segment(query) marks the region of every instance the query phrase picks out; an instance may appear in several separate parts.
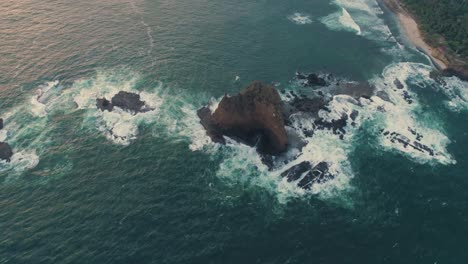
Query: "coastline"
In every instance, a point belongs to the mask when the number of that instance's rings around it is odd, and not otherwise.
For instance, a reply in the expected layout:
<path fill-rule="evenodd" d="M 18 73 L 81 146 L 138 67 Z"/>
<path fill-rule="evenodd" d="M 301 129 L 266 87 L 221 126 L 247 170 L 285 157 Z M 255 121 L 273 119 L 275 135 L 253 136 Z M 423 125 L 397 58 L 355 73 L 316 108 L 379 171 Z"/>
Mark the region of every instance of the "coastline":
<path fill-rule="evenodd" d="M 424 33 L 419 27 L 417 20 L 413 14 L 402 4 L 400 0 L 380 0 L 380 2 L 388 8 L 396 17 L 403 32 L 408 40 L 420 51 L 427 55 L 437 70 L 441 72 L 442 75 L 447 76 L 456 76 L 464 81 L 468 81 L 468 63 L 449 51 L 441 47 L 435 47 L 427 43 L 425 39 Z"/>
<path fill-rule="evenodd" d="M 444 53 L 440 49 L 433 47 L 426 42 L 420 29 L 418 24 L 412 14 L 401 4 L 399 0 L 382 0 L 386 7 L 394 13 L 398 20 L 400 26 L 408 40 L 419 50 L 426 54 L 430 58 L 434 65 L 438 70 L 444 70 L 449 68 L 450 63 L 448 59 Z"/>

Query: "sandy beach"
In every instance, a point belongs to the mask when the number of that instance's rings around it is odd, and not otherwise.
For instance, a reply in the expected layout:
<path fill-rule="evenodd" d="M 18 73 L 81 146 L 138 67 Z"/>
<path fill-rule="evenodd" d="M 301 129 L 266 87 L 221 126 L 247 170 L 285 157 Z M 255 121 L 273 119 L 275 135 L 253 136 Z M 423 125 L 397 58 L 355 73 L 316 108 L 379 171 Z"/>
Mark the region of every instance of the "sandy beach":
<path fill-rule="evenodd" d="M 399 21 L 400 25 L 408 40 L 417 48 L 429 56 L 437 68 L 441 70 L 448 68 L 449 62 L 445 55 L 438 49 L 433 47 L 426 43 L 422 34 L 416 21 L 413 17 L 401 4 L 399 0 L 384 0 L 385 5 L 395 13 Z"/>

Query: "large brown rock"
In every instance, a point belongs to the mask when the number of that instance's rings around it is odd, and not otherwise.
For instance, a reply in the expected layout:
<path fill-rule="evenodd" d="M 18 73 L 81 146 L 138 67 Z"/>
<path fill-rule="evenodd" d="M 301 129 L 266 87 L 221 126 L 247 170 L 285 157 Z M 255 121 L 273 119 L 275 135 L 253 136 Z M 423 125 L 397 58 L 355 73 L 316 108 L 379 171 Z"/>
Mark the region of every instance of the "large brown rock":
<path fill-rule="evenodd" d="M 278 154 L 285 151 L 288 145 L 288 137 L 284 126 L 283 113 L 283 103 L 276 89 L 257 81 L 255 81 L 237 95 L 233 96 L 224 96 L 219 104 L 217 109 L 211 114 L 207 108 L 200 109 L 198 113 L 202 123 L 207 130 L 209 136 L 216 142 L 223 142 L 222 135 L 228 136 L 250 145 L 256 145 L 260 153 L 271 154 Z"/>

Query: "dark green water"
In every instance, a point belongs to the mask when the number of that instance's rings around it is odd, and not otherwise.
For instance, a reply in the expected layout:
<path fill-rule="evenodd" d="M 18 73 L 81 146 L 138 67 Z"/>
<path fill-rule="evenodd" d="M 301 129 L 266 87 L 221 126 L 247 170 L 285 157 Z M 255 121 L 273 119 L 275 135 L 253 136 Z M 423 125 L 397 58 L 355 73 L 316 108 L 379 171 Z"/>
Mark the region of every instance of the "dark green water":
<path fill-rule="evenodd" d="M 10 163 L 0 162 L 0 263 L 373 263 L 465 263 L 468 258 L 468 187 L 467 84 L 453 78 L 444 80 L 449 84 L 444 88 L 428 78 L 430 67 L 428 60 L 409 46 L 400 34 L 391 14 L 383 13 L 373 1 L 336 1 L 335 5 L 326 0 L 193 1 L 143 0 L 68 1 L 64 0 L 3 0 L 0 5 L 0 117 L 5 118 L 5 129 L 0 131 L 0 140 L 12 145 L 15 155 Z M 253 80 L 278 83 L 280 89 L 301 90 L 291 81 L 296 70 L 328 72 L 349 80 L 369 80 L 389 95 L 391 102 L 365 102 L 360 107 L 336 99 L 330 109 L 338 112 L 350 108 L 360 110 L 359 128 L 350 128 L 344 141 L 328 133 L 316 133 L 301 156 L 314 162 L 325 160 L 334 164 L 337 179 L 306 192 L 281 180 L 277 172 L 268 172 L 253 149 L 233 143 L 228 146 L 218 146 L 208 141 L 196 117 L 196 109 L 229 93 L 235 93 Z M 95 98 L 121 90 L 139 91 L 157 110 L 133 118 L 125 113 L 104 114 L 94 108 Z M 408 125 L 424 135 L 422 142 L 432 147 L 438 154 L 434 157 L 393 144 L 379 133 L 380 128 L 410 136 Z M 406 104 L 397 90 L 391 88 L 395 77 L 402 81 L 415 102 Z M 106 133 L 109 128 L 133 139 L 122 142 Z M 343 14 L 342 8 L 348 11 L 360 31 Z M 38 89 L 45 94 L 37 100 Z"/>

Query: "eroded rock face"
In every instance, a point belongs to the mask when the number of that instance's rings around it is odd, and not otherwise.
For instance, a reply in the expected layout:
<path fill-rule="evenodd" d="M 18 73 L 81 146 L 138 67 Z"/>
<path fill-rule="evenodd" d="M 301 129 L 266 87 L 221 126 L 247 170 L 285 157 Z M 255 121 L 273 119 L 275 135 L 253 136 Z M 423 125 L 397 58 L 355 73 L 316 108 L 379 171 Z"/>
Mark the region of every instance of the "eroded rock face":
<path fill-rule="evenodd" d="M 10 161 L 11 156 L 12 158 L 13 153 L 12 149 L 9 144 L 4 142 L 0 142 L 0 160 Z"/>
<path fill-rule="evenodd" d="M 140 99 L 140 95 L 135 93 L 121 91 L 113 96 L 110 102 L 105 98 L 100 98 L 96 99 L 96 107 L 102 111 L 113 111 L 114 107 L 118 107 L 126 111 L 129 111 L 136 114 L 137 113 L 145 112 L 153 110 L 145 104 L 145 102 Z"/>
<path fill-rule="evenodd" d="M 223 142 L 222 135 L 228 136 L 250 145 L 256 145 L 260 153 L 271 154 L 278 154 L 283 152 L 287 149 L 288 143 L 288 137 L 284 126 L 283 113 L 283 104 L 279 95 L 275 88 L 264 84 L 260 82 L 254 82 L 236 96 L 224 96 L 214 113 L 208 114 L 209 109 L 203 108 L 197 111 L 203 125 L 207 130 L 210 137 L 217 142 Z"/>

